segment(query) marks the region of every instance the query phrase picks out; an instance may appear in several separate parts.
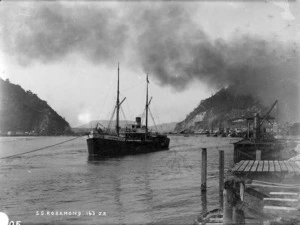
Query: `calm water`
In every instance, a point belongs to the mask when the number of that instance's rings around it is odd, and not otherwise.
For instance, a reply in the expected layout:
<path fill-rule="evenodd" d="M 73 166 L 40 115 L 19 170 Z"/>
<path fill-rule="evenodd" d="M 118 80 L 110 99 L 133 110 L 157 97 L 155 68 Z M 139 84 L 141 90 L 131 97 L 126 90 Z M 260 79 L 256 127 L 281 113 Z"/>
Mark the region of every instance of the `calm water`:
<path fill-rule="evenodd" d="M 204 208 L 212 209 L 219 206 L 218 179 L 218 149 L 225 149 L 225 168 L 229 168 L 232 164 L 233 158 L 233 144 L 237 139 L 196 136 L 185 137 L 181 136 L 171 136 L 170 150 L 148 154 L 123 157 L 98 161 L 88 161 L 87 154 L 86 140 L 82 137 L 67 143 L 14 158 L 0 160 L 0 180 L 1 184 L 0 195 L 0 211 L 4 212 L 9 215 L 11 221 L 20 221 L 24 224 L 191 224 Z M 0 157 L 11 155 L 39 148 L 70 139 L 70 137 L 0 137 Z M 204 146 L 208 150 L 208 187 L 207 196 L 201 196 L 200 188 L 201 180 L 201 150 Z M 69 215 L 56 215 L 64 213 Z"/>

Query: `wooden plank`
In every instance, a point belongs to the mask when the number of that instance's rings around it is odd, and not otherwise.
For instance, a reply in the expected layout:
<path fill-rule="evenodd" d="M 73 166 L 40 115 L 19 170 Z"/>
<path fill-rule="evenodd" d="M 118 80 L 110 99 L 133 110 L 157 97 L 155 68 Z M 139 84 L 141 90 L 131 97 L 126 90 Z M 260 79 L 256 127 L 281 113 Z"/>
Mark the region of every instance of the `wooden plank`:
<path fill-rule="evenodd" d="M 295 187 L 281 186 L 277 186 L 265 184 L 258 184 L 254 183 L 256 184 L 247 184 L 246 187 L 249 188 L 254 188 L 259 187 L 268 188 L 272 189 L 269 191 L 279 191 L 277 192 L 284 190 L 295 192 L 300 192 L 300 187 Z"/>
<path fill-rule="evenodd" d="M 274 161 L 275 169 L 276 172 L 281 172 L 281 170 L 280 165 L 278 161 Z"/>
<path fill-rule="evenodd" d="M 242 160 L 236 164 L 232 170 L 233 172 L 238 170 L 240 167 L 244 162 L 244 160 Z"/>
<path fill-rule="evenodd" d="M 285 164 L 287 168 L 289 173 L 294 173 L 294 169 L 293 168 L 288 161 L 284 161 Z"/>
<path fill-rule="evenodd" d="M 277 186 L 293 187 L 297 187 L 300 188 L 300 184 L 294 184 L 280 183 L 276 183 L 264 181 L 258 180 L 252 180 L 252 183 L 256 183 L 267 184 Z"/>
<path fill-rule="evenodd" d="M 273 161 L 269 161 L 269 170 L 270 172 L 274 172 L 275 170 L 274 162 Z"/>
<path fill-rule="evenodd" d="M 263 211 L 264 214 L 273 215 L 277 217 L 280 216 L 284 216 L 284 218 L 286 218 L 290 216 L 295 217 L 297 214 L 297 208 L 291 207 L 273 206 L 264 206 Z"/>
<path fill-rule="evenodd" d="M 269 165 L 268 161 L 264 160 L 263 172 L 268 172 L 269 170 Z"/>
<path fill-rule="evenodd" d="M 300 173 L 300 169 L 295 162 L 291 161 L 290 163 L 294 169 L 294 170 L 296 173 Z"/>
<path fill-rule="evenodd" d="M 292 199 L 276 198 L 265 198 L 263 199 L 264 205 L 281 206 L 297 207 L 298 201 L 298 199 Z"/>
<path fill-rule="evenodd" d="M 244 219 L 245 223 L 242 224 L 252 225 L 256 225 L 261 224 L 261 220 L 259 219 L 250 218 L 246 218 Z"/>
<path fill-rule="evenodd" d="M 218 223 L 212 222 L 213 223 L 207 222 L 204 224 L 209 225 L 223 225 L 223 221 L 222 223 Z M 201 222 L 201 224 L 202 224 L 202 223 Z"/>
<path fill-rule="evenodd" d="M 286 207 L 274 206 L 264 206 L 264 209 L 268 209 L 279 210 L 290 211 L 288 210 L 297 211 L 297 208 L 290 207 Z"/>
<path fill-rule="evenodd" d="M 258 167 L 257 168 L 257 172 L 262 172 L 263 170 L 263 161 L 259 161 Z"/>
<path fill-rule="evenodd" d="M 246 168 L 244 170 L 245 172 L 249 172 L 254 162 L 252 159 L 248 164 Z"/>
<path fill-rule="evenodd" d="M 209 218 L 208 221 L 214 223 L 222 223 L 223 222 L 223 218 Z"/>
<path fill-rule="evenodd" d="M 244 162 L 238 170 L 240 172 L 242 172 L 246 167 L 249 162 L 249 160 L 248 160 L 244 161 Z"/>
<path fill-rule="evenodd" d="M 287 172 L 288 170 L 284 162 L 282 161 L 278 161 L 280 165 L 282 173 L 283 172 Z"/>
<path fill-rule="evenodd" d="M 256 162 L 255 160 L 251 169 L 251 172 L 256 172 L 259 162 L 259 161 L 256 160 Z"/>
<path fill-rule="evenodd" d="M 274 198 L 285 198 L 294 199 L 298 199 L 299 194 L 296 192 L 270 192 L 270 196 L 272 196 Z"/>

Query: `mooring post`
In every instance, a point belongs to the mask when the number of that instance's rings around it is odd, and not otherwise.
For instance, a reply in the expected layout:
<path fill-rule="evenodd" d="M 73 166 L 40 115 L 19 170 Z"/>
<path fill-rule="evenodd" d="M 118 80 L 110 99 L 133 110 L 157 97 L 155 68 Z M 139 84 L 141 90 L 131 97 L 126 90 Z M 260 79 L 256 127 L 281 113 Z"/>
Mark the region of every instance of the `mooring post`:
<path fill-rule="evenodd" d="M 256 160 L 261 160 L 261 150 L 256 150 Z"/>
<path fill-rule="evenodd" d="M 219 188 L 220 192 L 222 192 L 223 194 L 224 186 L 224 150 L 219 150 Z"/>
<path fill-rule="evenodd" d="M 240 191 L 240 197 L 241 201 L 244 201 L 244 199 L 245 187 L 243 183 L 240 183 L 240 187 L 239 185 Z"/>
<path fill-rule="evenodd" d="M 223 205 L 223 198 L 224 182 L 224 150 L 219 150 L 219 189 L 220 203 L 221 208 Z"/>
<path fill-rule="evenodd" d="M 223 214 L 223 225 L 229 225 L 233 223 L 232 217 L 233 215 L 233 193 L 231 189 L 227 189 L 225 188 L 223 192 L 224 197 Z"/>
<path fill-rule="evenodd" d="M 234 205 L 233 208 L 232 216 L 233 224 L 245 224 L 245 218 L 244 211 L 242 209 L 238 209 L 236 205 Z M 239 182 L 239 190 L 240 200 L 243 201 L 244 201 L 244 191 L 245 187 L 244 184 L 245 183 Z"/>
<path fill-rule="evenodd" d="M 232 220 L 233 224 L 245 224 L 244 214 L 243 210 L 237 209 L 237 208 L 235 205 L 233 208 Z"/>
<path fill-rule="evenodd" d="M 201 195 L 201 201 L 202 213 L 206 213 L 207 211 L 207 192 L 202 192 Z"/>
<path fill-rule="evenodd" d="M 201 177 L 201 191 L 204 192 L 206 191 L 206 187 L 207 173 L 207 150 L 206 148 L 202 148 L 202 160 Z"/>

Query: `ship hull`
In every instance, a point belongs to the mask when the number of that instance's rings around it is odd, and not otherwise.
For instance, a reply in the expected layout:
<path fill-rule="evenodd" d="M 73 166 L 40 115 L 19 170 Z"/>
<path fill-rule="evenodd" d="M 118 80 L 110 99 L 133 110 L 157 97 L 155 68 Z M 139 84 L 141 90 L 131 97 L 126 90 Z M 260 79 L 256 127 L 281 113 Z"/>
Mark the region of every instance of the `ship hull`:
<path fill-rule="evenodd" d="M 168 150 L 170 139 L 165 137 L 163 138 L 154 138 L 150 140 L 144 141 L 146 140 L 132 140 L 118 139 L 116 138 L 112 139 L 108 137 L 104 138 L 100 137 L 87 138 L 87 143 L 89 156 L 104 157 L 112 157 L 128 155 L 147 153 L 159 151 Z"/>
<path fill-rule="evenodd" d="M 234 163 L 237 163 L 242 160 L 255 160 L 256 158 L 256 150 L 260 150 L 261 152 L 261 160 L 286 160 L 294 156 L 295 156 L 295 152 L 290 149 L 286 148 L 286 144 L 287 143 L 278 141 L 260 142 L 255 142 L 247 140 L 242 140 L 234 144 Z"/>

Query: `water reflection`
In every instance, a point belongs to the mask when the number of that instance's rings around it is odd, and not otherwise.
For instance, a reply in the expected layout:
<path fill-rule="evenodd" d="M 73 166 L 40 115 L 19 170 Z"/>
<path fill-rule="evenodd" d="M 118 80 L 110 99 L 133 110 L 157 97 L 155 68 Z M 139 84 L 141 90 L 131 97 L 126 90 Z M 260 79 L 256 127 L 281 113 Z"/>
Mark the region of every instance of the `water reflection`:
<path fill-rule="evenodd" d="M 223 191 L 219 191 L 219 200 L 220 208 L 223 208 Z"/>
<path fill-rule="evenodd" d="M 121 185 L 121 180 L 118 174 L 113 172 L 111 175 L 112 177 L 113 184 L 113 189 L 114 197 L 113 195 L 115 206 L 116 204 L 116 210 L 119 218 L 118 218 L 120 223 L 122 223 L 124 221 L 123 204 L 121 200 L 121 190 L 122 192 Z"/>
<path fill-rule="evenodd" d="M 46 151 L 24 156 L 19 159 L 3 160 L 1 167 L 2 175 L 0 195 L 4 197 L 0 200 L 10 215 L 19 215 L 22 211 L 22 220 L 30 221 L 43 220 L 50 220 L 49 224 L 55 224 L 56 217 L 36 217 L 32 215 L 33 210 L 50 209 L 54 207 L 59 210 L 71 209 L 84 211 L 95 210 L 108 212 L 106 217 L 84 217 L 78 218 L 79 224 L 190 224 L 198 215 L 200 210 L 204 212 L 219 206 L 217 170 L 215 160 L 218 156 L 217 146 L 224 148 L 226 161 L 224 168 L 228 168 L 232 158 L 232 146 L 229 139 L 219 139 L 203 137 L 189 137 L 173 136 L 171 141 L 170 150 L 147 154 L 126 156 L 110 158 L 96 157 L 88 157 L 86 143 L 79 140 L 73 144 L 58 146 Z M 55 139 L 43 137 L 33 141 L 4 142 L 0 144 L 8 147 L 0 148 L 5 154 L 20 153 L 12 150 L 17 149 L 25 151 L 38 148 L 48 143 L 59 142 L 60 138 Z M 208 182 L 211 188 L 205 193 L 201 194 L 199 175 L 201 171 L 201 150 L 204 146 L 208 148 Z M 63 224 L 71 223 L 71 218 L 64 218 Z M 38 196 L 39 201 L 27 201 L 35 198 Z"/>
<path fill-rule="evenodd" d="M 95 155 L 89 155 L 87 158 L 88 163 L 92 163 L 96 164 L 103 161 L 112 160 L 120 159 L 123 157 L 106 157 Z"/>
<path fill-rule="evenodd" d="M 202 213 L 206 213 L 207 211 L 207 192 L 201 192 L 201 205 L 202 209 L 201 207 Z"/>
<path fill-rule="evenodd" d="M 154 216 L 153 209 L 155 206 L 154 196 L 158 194 L 153 191 L 151 186 L 151 182 L 153 179 L 151 171 L 153 156 L 157 162 L 155 155 L 150 155 L 139 155 L 129 156 L 118 158 L 88 157 L 88 170 L 92 176 L 96 175 L 98 181 L 91 180 L 90 186 L 102 185 L 100 190 L 104 199 L 108 197 L 112 201 L 114 206 L 114 213 L 118 219 L 117 223 L 124 223 L 124 221 L 135 223 L 143 223 L 147 221 L 152 222 Z M 131 210 L 131 214 L 127 212 Z M 140 213 L 142 211 L 144 215 Z"/>

